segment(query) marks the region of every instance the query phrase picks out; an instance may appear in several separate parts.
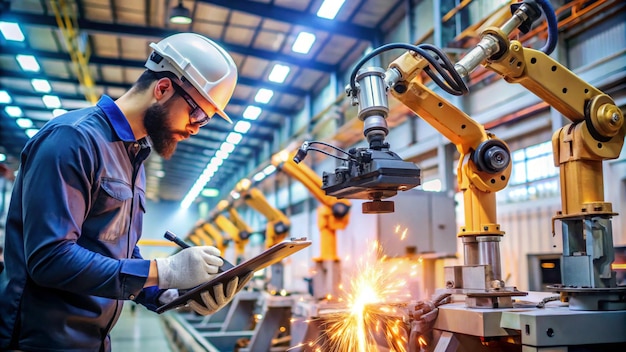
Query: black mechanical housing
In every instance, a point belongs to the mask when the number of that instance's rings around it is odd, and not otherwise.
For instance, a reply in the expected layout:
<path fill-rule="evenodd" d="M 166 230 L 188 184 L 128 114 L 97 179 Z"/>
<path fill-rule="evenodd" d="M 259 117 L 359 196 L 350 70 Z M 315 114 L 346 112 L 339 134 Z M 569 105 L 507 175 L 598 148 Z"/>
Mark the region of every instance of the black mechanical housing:
<path fill-rule="evenodd" d="M 413 163 L 402 160 L 397 154 L 385 148 L 378 150 L 367 148 L 356 148 L 349 151 L 351 157 L 347 164 L 336 168 L 334 173 L 323 172 L 322 187 L 326 194 L 338 198 L 378 200 L 395 196 L 399 190 L 407 190 L 420 185 L 420 169 Z"/>

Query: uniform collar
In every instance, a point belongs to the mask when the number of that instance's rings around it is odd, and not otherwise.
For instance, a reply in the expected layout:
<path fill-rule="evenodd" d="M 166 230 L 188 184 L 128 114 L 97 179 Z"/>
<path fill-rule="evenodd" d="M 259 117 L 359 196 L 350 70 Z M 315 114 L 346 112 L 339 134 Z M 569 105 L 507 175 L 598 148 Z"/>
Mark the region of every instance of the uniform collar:
<path fill-rule="evenodd" d="M 133 133 L 129 123 L 122 111 L 119 108 L 112 98 L 106 95 L 102 95 L 102 96 L 96 105 L 101 108 L 109 120 L 115 132 L 120 139 L 125 142 L 132 142 L 136 141 Z"/>

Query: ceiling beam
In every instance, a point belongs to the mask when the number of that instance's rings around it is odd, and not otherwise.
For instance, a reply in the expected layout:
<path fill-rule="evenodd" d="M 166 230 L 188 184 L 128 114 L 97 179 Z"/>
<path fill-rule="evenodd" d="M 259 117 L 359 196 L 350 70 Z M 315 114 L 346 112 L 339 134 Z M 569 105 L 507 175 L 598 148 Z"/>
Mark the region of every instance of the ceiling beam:
<path fill-rule="evenodd" d="M 279 22 L 288 23 L 295 26 L 307 27 L 313 30 L 321 30 L 326 31 L 332 34 L 336 33 L 340 33 L 345 36 L 370 41 L 377 36 L 381 35 L 381 32 L 375 29 L 363 26 L 322 18 L 312 14 L 283 7 L 254 1 L 211 0 L 196 0 L 199 2 L 222 7 L 230 10 L 234 10 L 261 17 L 268 18 Z"/>
<path fill-rule="evenodd" d="M 135 26 L 123 24 L 91 21 L 83 19 L 78 19 L 78 28 L 83 32 L 96 34 L 101 33 L 110 35 L 127 36 L 137 36 L 147 38 L 155 38 L 156 41 L 179 32 L 177 31 L 155 27 L 139 26 Z M 251 56 L 261 58 L 270 61 L 278 61 L 300 67 L 304 67 L 315 70 L 328 73 L 336 71 L 336 65 L 331 65 L 318 62 L 312 60 L 299 58 L 281 53 L 242 46 L 230 43 L 220 43 L 227 51 L 247 56 Z M 4 21 L 13 21 L 23 24 L 28 24 L 49 27 L 58 28 L 55 17 L 51 16 L 34 14 L 16 11 L 9 11 L 0 14 L 0 19 Z M 93 61 L 90 57 L 90 62 Z"/>
<path fill-rule="evenodd" d="M 69 54 L 61 52 L 57 52 L 23 47 L 18 44 L 7 44 L 9 45 L 0 44 L 1 54 L 31 54 L 39 58 L 45 59 L 62 60 L 69 60 Z M 237 83 L 253 87 L 263 87 L 277 92 L 299 96 L 305 96 L 309 94 L 307 91 L 297 88 L 271 82 L 266 82 L 239 76 Z M 89 60 L 90 64 L 139 68 L 144 68 L 145 61 L 141 60 L 130 60 L 124 59 L 108 58 L 97 56 L 91 56 Z M 128 88 L 128 86 L 121 83 L 96 81 L 96 85 L 108 85 L 115 86 L 123 85 L 123 87 Z M 23 73 L 18 73 L 22 78 L 27 75 L 32 75 L 32 78 L 42 78 L 40 77 L 34 77 L 41 74 Z M 3 70 L 2 72 L 9 72 Z"/>

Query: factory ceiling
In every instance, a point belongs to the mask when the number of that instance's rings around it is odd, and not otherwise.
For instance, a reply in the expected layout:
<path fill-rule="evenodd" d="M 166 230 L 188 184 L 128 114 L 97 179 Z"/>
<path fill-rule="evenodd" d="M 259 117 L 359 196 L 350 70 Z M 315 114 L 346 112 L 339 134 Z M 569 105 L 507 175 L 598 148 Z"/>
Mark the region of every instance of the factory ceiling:
<path fill-rule="evenodd" d="M 214 119 L 195 136 L 179 144 L 171 160 L 164 160 L 153 153 L 147 163 L 148 197 L 154 200 L 180 201 L 189 191 L 229 134 L 250 124 L 250 128 L 206 185 L 224 192 L 223 185 L 231 183 L 234 173 L 252 160 L 259 162 L 259 153 L 267 147 L 274 148 L 278 129 L 305 108 L 305 102 L 330 83 L 332 75 L 344 72 L 370 47 L 380 40 L 385 30 L 405 14 L 406 0 L 353 0 L 345 2 L 333 20 L 317 16 L 322 0 L 198 0 L 194 1 L 160 0 L 129 1 L 117 0 L 21 0 L 0 2 L 0 22 L 18 23 L 24 35 L 23 41 L 0 37 L 0 130 L 0 152 L 8 157 L 3 162 L 16 170 L 20 151 L 29 138 L 28 133 L 34 133 L 53 117 L 56 108 L 68 110 L 89 106 L 103 94 L 118 98 L 134 81 L 144 69 L 143 65 L 150 52 L 149 44 L 174 33 L 190 31 L 200 33 L 221 43 L 233 57 L 239 69 L 238 85 L 226 111 L 233 120 L 233 126 L 220 119 Z M 304 32 L 315 35 L 314 43 L 306 53 L 296 52 L 294 45 L 299 34 Z M 190 24 L 171 24 L 172 7 L 181 6 L 189 10 Z M 35 69 L 24 69 L 16 58 L 20 55 L 33 55 L 39 67 Z M 284 82 L 278 83 L 270 76 L 276 64 L 289 69 Z M 274 93 L 268 98 L 256 98 L 260 91 Z M 260 108 L 260 114 L 255 117 L 254 108 L 246 112 L 250 106 Z M 43 88 L 35 85 L 47 81 Z"/>
<path fill-rule="evenodd" d="M 329 85 L 340 85 L 336 78 L 345 74 L 368 49 L 383 44 L 384 38 L 401 19 L 416 15 L 406 11 L 419 2 L 412 0 L 328 0 L 327 4 L 342 5 L 333 20 L 318 16 L 324 6 L 322 0 L 154 0 L 133 1 L 113 0 L 0 0 L 0 26 L 17 23 L 23 33 L 23 38 L 0 37 L 0 157 L 7 156 L 1 162 L 14 169 L 18 168 L 20 151 L 33 133 L 51 119 L 58 109 L 68 110 L 91 106 L 103 93 L 118 99 L 144 70 L 144 63 L 151 50 L 149 44 L 169 35 L 181 32 L 197 32 L 217 41 L 232 55 L 239 70 L 238 84 L 226 111 L 233 121 L 232 125 L 219 118 L 214 119 L 195 136 L 180 143 L 171 159 L 165 160 L 153 153 L 146 163 L 147 195 L 152 200 L 182 201 L 212 160 L 224 159 L 204 188 L 218 190 L 218 197 L 223 197 L 242 174 L 251 173 L 267 162 L 267 152 L 278 152 L 281 129 L 303 111 L 313 116 L 310 101 Z M 560 30 L 581 23 L 592 23 L 600 12 L 623 11 L 623 2 L 616 0 L 574 0 L 557 9 Z M 500 10 L 473 21 L 446 46 L 453 52 L 464 46 L 466 38 L 475 38 L 480 26 L 495 23 L 509 15 L 507 1 L 502 1 Z M 359 128 L 346 129 L 346 123 L 333 140 L 347 146 L 363 136 Z M 444 24 L 471 2 L 442 1 L 451 6 L 442 18 Z M 170 22 L 174 7 L 177 12 L 188 12 L 191 23 L 178 25 Z M 388 121 L 390 128 L 406 117 L 406 109 L 400 114 L 390 114 Z M 304 32 L 312 41 L 310 48 L 300 49 L 296 44 Z M 34 59 L 37 67 L 25 68 L 20 59 Z M 523 37 L 535 36 L 546 31 L 539 28 Z M 273 75 L 283 68 L 283 81 Z M 231 141 L 235 148 L 224 146 L 225 141 Z M 470 78 L 475 83 L 483 78 Z M 419 42 L 425 38 L 411 38 Z"/>

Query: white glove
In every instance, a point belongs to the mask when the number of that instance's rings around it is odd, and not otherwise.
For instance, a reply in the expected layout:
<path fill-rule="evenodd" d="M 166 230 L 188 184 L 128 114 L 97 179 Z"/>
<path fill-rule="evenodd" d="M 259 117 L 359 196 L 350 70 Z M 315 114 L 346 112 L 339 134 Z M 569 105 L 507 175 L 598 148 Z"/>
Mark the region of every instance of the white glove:
<path fill-rule="evenodd" d="M 227 283 L 225 291 L 224 286 L 221 282 L 213 286 L 214 299 L 208 291 L 208 290 L 203 291 L 200 295 L 205 305 L 201 304 L 192 299 L 188 301 L 188 306 L 200 315 L 208 315 L 217 312 L 225 306 L 234 298 L 235 294 L 241 290 L 253 276 L 252 271 L 240 280 L 239 277 L 235 277 Z"/>
<path fill-rule="evenodd" d="M 155 259 L 157 265 L 158 275 L 158 287 L 162 289 L 174 288 L 183 289 L 188 289 L 209 281 L 218 272 L 218 268 L 224 264 L 222 259 L 218 257 L 221 253 L 217 248 L 210 246 L 193 246 L 185 249 L 167 258 L 159 258 Z"/>
<path fill-rule="evenodd" d="M 178 289 L 168 289 L 159 295 L 158 300 L 161 305 L 164 305 L 169 303 L 173 301 L 177 298 L 179 297 L 179 293 Z"/>

